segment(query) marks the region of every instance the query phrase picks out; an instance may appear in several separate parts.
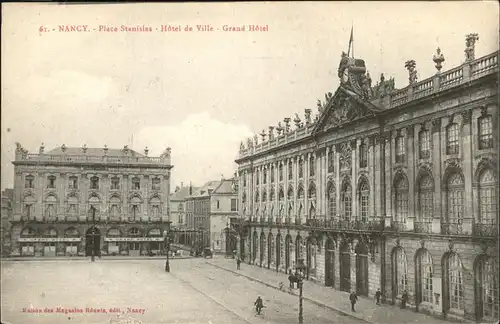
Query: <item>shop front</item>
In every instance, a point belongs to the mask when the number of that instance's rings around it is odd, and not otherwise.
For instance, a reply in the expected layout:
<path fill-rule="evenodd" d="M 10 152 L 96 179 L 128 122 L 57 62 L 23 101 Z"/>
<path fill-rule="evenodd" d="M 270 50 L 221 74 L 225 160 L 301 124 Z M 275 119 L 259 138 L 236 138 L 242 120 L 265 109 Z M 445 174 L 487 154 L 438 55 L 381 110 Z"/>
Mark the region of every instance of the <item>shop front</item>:
<path fill-rule="evenodd" d="M 61 247 L 66 247 L 66 254 L 69 255 L 70 253 L 77 254 L 77 248 L 80 243 L 82 239 L 80 238 L 72 238 L 64 237 L 66 238 L 50 237 L 42 237 L 40 238 L 33 237 L 29 238 L 19 238 L 18 242 L 20 243 L 21 249 L 21 255 L 26 256 L 35 256 L 35 246 L 42 249 L 43 257 L 54 257 L 59 254 L 57 250 L 61 250 Z"/>
<path fill-rule="evenodd" d="M 108 253 L 114 255 L 123 254 L 131 256 L 147 255 L 154 250 L 150 248 L 156 248 L 159 254 L 161 247 L 161 242 L 163 242 L 163 237 L 105 237 L 104 240 L 108 247 Z"/>

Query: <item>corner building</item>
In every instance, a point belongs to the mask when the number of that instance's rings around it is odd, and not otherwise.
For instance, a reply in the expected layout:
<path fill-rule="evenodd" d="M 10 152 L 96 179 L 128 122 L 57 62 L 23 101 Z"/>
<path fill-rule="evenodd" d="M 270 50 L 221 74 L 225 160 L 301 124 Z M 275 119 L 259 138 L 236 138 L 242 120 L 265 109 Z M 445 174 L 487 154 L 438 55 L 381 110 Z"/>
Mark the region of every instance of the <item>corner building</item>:
<path fill-rule="evenodd" d="M 341 291 L 356 291 L 358 295 L 373 297 L 379 287 L 386 301 L 399 305 L 402 293 L 406 290 L 410 296 L 409 305 L 419 311 L 456 320 L 466 319 L 487 322 L 498 322 L 498 175 L 498 52 L 474 59 L 474 43 L 467 37 L 466 62 L 448 71 L 440 72 L 443 59 L 439 49 L 434 58 L 438 72 L 433 76 L 417 83 L 415 61 L 407 61 L 410 84 L 402 89 L 394 89 L 394 79 L 382 79 L 373 87 L 363 60 L 351 58 L 343 53 L 339 68 L 340 85 L 335 92 L 326 94 L 324 103 L 319 100 L 317 118 L 311 118 L 311 109 L 306 109 L 304 119 L 296 115 L 293 128 L 288 118 L 241 145 L 238 160 L 240 213 L 238 249 L 248 263 L 282 272 L 294 269 L 297 259 L 303 259 L 306 266 L 306 279 L 319 282 Z"/>
<path fill-rule="evenodd" d="M 71 148 L 64 145 L 49 152 L 44 152 L 43 143 L 38 154 L 30 153 L 17 143 L 14 165 L 15 172 L 12 229 L 12 255 L 29 256 L 38 256 L 91 255 L 94 249 L 94 254 L 123 255 L 161 254 L 164 247 L 163 231 L 167 230 L 169 225 L 169 207 L 171 162 L 170 147 L 159 157 L 149 157 L 147 147 L 142 155 L 126 146 L 122 149 L 94 148 Z"/>

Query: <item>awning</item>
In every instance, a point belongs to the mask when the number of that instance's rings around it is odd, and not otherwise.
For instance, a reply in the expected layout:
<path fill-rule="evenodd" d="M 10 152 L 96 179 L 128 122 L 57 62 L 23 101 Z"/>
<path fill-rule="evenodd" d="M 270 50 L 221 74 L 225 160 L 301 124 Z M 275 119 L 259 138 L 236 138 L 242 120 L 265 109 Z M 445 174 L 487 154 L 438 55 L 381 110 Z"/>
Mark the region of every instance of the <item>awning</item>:
<path fill-rule="evenodd" d="M 31 243 L 40 242 L 79 242 L 83 239 L 81 238 L 36 238 L 32 237 L 34 238 L 20 238 L 19 237 L 18 242 L 27 242 Z"/>
<path fill-rule="evenodd" d="M 150 242 L 152 241 L 161 242 L 165 240 L 164 237 L 106 237 L 105 236 L 104 241 L 109 242 Z"/>

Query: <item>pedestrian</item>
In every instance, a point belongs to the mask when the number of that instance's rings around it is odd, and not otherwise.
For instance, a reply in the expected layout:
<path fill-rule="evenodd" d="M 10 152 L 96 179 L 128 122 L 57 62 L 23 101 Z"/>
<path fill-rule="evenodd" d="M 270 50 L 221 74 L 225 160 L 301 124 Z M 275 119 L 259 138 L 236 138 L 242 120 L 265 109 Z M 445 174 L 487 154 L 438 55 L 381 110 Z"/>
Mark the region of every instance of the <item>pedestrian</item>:
<path fill-rule="evenodd" d="M 380 288 L 378 288 L 375 294 L 376 302 L 377 305 L 380 305 L 380 299 L 382 295 L 381 290 L 380 292 Z"/>
<path fill-rule="evenodd" d="M 257 299 L 254 303 L 254 306 L 255 304 L 257 314 L 259 314 L 259 316 L 263 307 L 264 307 L 263 302 L 260 296 L 259 295 Z"/>
<path fill-rule="evenodd" d="M 358 298 L 355 292 L 354 291 L 352 292 L 351 293 L 349 297 L 351 304 L 351 309 L 354 313 L 355 312 L 355 308 L 354 308 L 356 301 L 357 303 Z"/>
<path fill-rule="evenodd" d="M 240 270 L 241 259 L 238 257 L 237 258 L 237 270 Z"/>
<path fill-rule="evenodd" d="M 404 309 L 406 308 L 406 304 L 408 300 L 409 297 L 407 291 L 405 290 L 402 295 L 401 300 L 401 308 Z"/>

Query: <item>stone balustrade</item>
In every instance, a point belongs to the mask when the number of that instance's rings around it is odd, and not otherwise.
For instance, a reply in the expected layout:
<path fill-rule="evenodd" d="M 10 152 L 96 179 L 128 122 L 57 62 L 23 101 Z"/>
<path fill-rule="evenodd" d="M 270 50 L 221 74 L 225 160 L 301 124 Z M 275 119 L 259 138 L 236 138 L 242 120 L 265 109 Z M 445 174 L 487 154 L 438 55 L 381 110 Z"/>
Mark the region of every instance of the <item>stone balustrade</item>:
<path fill-rule="evenodd" d="M 158 157 L 136 156 L 110 156 L 104 155 L 100 156 L 94 155 L 72 155 L 56 154 L 52 155 L 48 154 L 41 154 L 29 153 L 21 156 L 21 158 L 16 160 L 16 162 L 26 161 L 43 162 L 76 163 L 74 164 L 83 163 L 117 164 L 130 164 L 153 165 L 170 165 L 171 162 L 170 157 Z"/>

